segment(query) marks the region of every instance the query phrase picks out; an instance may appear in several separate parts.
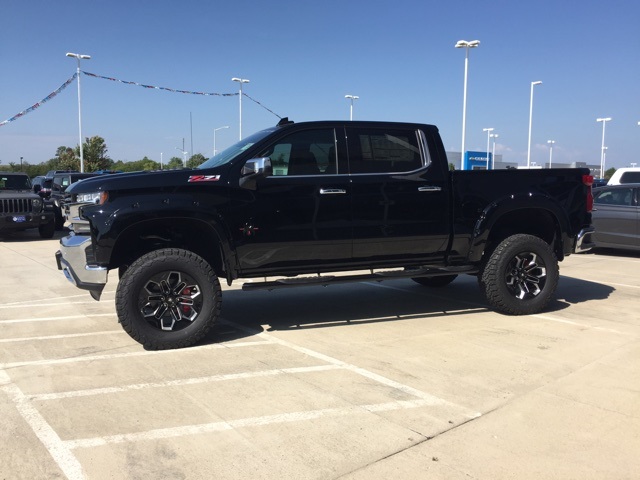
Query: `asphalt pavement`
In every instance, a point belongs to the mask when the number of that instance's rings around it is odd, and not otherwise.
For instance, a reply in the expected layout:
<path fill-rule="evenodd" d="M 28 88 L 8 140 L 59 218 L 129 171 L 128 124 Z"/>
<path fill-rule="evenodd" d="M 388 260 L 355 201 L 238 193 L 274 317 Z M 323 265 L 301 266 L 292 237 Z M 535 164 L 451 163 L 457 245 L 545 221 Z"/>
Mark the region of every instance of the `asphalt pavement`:
<path fill-rule="evenodd" d="M 545 313 L 517 318 L 490 311 L 473 276 L 462 276 L 445 288 L 431 289 L 407 280 L 246 292 L 237 284 L 223 288 L 222 321 L 198 347 L 162 352 L 146 351 L 118 325 L 114 303 L 117 275 L 112 275 L 100 303 L 70 284 L 57 269 L 54 257 L 62 231 L 53 240 L 41 240 L 35 231 L 0 237 L 0 478 L 5 479 L 403 479 L 495 480 L 500 479 L 640 479 L 640 301 L 640 255 L 611 251 L 569 256 L 562 264 L 557 296 Z"/>

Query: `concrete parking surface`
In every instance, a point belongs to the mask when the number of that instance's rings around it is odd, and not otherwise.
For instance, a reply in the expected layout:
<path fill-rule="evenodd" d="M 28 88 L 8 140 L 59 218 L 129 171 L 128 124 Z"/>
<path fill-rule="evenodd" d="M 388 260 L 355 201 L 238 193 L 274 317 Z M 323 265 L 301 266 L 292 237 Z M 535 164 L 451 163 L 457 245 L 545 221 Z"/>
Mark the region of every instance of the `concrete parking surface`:
<path fill-rule="evenodd" d="M 0 239 L 0 478 L 49 479 L 406 479 L 636 479 L 640 477 L 640 317 L 638 310 L 640 255 L 615 252 L 574 255 L 563 261 L 557 299 L 544 314 L 521 317 L 502 316 L 488 309 L 474 277 L 461 277 L 444 289 L 428 289 L 408 280 L 242 293 L 238 284 L 224 289 L 222 322 L 201 345 L 184 350 L 147 352 L 120 328 L 115 314 L 114 295 L 117 279 L 113 274 L 100 303 L 71 285 L 57 269 L 54 257 L 61 232 L 52 240 L 40 240 L 34 231 Z"/>

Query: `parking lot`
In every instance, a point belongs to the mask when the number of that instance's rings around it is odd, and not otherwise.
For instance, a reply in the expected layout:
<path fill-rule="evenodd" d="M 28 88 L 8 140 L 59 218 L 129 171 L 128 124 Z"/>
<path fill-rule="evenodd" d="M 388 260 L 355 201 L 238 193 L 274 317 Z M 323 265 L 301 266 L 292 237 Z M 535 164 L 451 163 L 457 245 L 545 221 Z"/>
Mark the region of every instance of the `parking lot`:
<path fill-rule="evenodd" d="M 521 317 L 502 316 L 488 309 L 474 277 L 463 276 L 444 289 L 428 289 L 408 280 L 242 293 L 239 284 L 223 288 L 223 320 L 200 346 L 175 351 L 147 352 L 118 325 L 113 301 L 117 279 L 113 274 L 100 303 L 71 285 L 57 269 L 54 256 L 61 233 L 47 241 L 31 231 L 0 238 L 0 411 L 0 478 L 263 479 L 635 479 L 640 475 L 640 316 L 638 312 L 640 254 L 605 252 L 574 255 L 562 262 L 557 298 L 544 314 Z"/>

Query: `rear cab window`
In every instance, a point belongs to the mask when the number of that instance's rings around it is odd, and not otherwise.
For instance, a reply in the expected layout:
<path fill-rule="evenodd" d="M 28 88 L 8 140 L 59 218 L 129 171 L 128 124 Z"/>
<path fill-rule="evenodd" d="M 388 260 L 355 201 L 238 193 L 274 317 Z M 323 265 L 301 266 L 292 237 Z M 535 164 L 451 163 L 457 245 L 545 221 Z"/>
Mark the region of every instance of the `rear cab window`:
<path fill-rule="evenodd" d="M 421 131 L 412 129 L 391 128 L 387 129 L 379 128 L 354 128 L 348 130 L 349 169 L 351 174 L 382 173 L 397 173 L 415 171 L 426 165 L 428 155 L 425 147 L 424 136 Z"/>

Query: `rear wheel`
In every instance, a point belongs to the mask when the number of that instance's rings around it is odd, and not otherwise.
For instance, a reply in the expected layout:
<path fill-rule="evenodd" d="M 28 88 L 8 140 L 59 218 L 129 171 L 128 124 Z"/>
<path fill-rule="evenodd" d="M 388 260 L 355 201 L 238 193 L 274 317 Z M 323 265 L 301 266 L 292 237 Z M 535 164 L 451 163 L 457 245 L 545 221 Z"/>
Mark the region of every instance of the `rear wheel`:
<path fill-rule="evenodd" d="M 484 291 L 488 302 L 499 312 L 514 315 L 522 315 L 538 313 L 545 308 L 555 293 L 559 277 L 558 259 L 549 244 L 534 235 L 518 234 L 509 237 L 502 241 L 491 254 L 483 268 L 480 278 L 480 284 Z"/>
<path fill-rule="evenodd" d="M 434 288 L 438 288 L 443 287 L 449 284 L 454 281 L 457 277 L 457 275 L 446 275 L 431 277 L 415 277 L 411 279 L 421 285 Z"/>
<path fill-rule="evenodd" d="M 116 295 L 116 308 L 119 320 L 125 330 L 129 335 L 148 349 L 170 349 L 191 346 L 203 338 L 219 318 L 221 302 L 221 288 L 213 269 L 204 259 L 189 251 L 178 249 L 163 249 L 148 253 L 131 264 L 123 274 L 118 285 Z"/>

